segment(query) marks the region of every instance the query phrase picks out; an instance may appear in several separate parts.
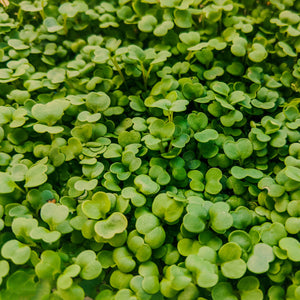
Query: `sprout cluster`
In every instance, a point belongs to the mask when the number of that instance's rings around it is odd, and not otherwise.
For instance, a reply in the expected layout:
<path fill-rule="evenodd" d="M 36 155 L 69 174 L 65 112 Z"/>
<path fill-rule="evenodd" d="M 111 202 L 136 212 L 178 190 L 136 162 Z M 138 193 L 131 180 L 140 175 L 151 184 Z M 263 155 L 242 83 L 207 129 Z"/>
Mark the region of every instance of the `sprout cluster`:
<path fill-rule="evenodd" d="M 12 1 L 4 0 L 0 5 L 0 299 L 49 300 L 159 300 L 168 299 L 191 300 L 291 300 L 300 299 L 300 114 L 299 110 L 300 72 L 300 2 L 296 0 L 142 0 L 72 1 L 36 0 Z"/>

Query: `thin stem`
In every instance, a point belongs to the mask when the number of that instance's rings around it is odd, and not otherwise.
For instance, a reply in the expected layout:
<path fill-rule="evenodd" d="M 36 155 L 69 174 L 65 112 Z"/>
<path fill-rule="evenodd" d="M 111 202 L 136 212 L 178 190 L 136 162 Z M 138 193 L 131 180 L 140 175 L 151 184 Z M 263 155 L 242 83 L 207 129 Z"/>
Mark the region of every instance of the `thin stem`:
<path fill-rule="evenodd" d="M 24 194 L 26 194 L 26 191 L 19 186 L 15 183 L 15 188 L 16 188 Z"/>
<path fill-rule="evenodd" d="M 117 71 L 122 79 L 124 84 L 125 84 L 125 85 L 127 89 L 127 85 L 125 79 L 125 78 L 119 65 L 116 59 L 116 57 L 110 57 L 110 59 L 115 67 Z"/>
<path fill-rule="evenodd" d="M 164 145 L 163 147 L 163 143 L 161 140 L 159 143 L 160 152 L 163 153 L 165 152 Z"/>
<path fill-rule="evenodd" d="M 41 9 L 40 14 L 43 20 L 45 19 L 44 4 L 44 0 L 41 1 L 42 11 Z"/>
<path fill-rule="evenodd" d="M 150 73 L 153 67 L 153 65 L 150 65 L 150 66 L 146 74 L 145 83 L 146 88 L 147 86 L 148 81 L 150 74 Z"/>
<path fill-rule="evenodd" d="M 168 113 L 168 120 L 169 122 L 173 122 L 173 112 L 172 111 Z"/>
<path fill-rule="evenodd" d="M 21 8 L 21 6 L 18 11 L 17 18 L 19 22 L 18 27 L 17 28 L 21 26 L 23 22 L 23 12 Z"/>
<path fill-rule="evenodd" d="M 66 36 L 68 32 L 67 23 L 67 16 L 64 16 L 63 19 L 63 26 L 65 34 Z"/>
<path fill-rule="evenodd" d="M 173 138 L 172 138 L 169 144 L 168 151 L 169 153 L 172 149 L 172 142 Z"/>
<path fill-rule="evenodd" d="M 142 62 L 141 62 L 140 66 L 141 64 L 142 75 L 143 73 L 144 87 L 146 91 L 147 89 L 147 82 L 146 75 L 147 77 L 146 72 L 146 71 L 144 66 Z"/>
<path fill-rule="evenodd" d="M 187 61 L 191 61 L 190 60 L 193 56 L 194 52 L 193 51 L 189 51 L 189 52 L 186 58 Z"/>

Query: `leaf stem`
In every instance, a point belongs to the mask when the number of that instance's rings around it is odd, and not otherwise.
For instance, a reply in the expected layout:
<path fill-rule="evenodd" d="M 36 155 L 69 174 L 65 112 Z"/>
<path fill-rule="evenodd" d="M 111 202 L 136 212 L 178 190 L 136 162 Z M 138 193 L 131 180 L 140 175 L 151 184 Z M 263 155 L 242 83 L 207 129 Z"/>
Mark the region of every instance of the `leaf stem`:
<path fill-rule="evenodd" d="M 146 91 L 147 89 L 147 81 L 146 77 L 146 75 L 147 77 L 146 72 L 143 62 L 140 62 L 141 70 L 143 75 L 144 87 Z"/>
<path fill-rule="evenodd" d="M 115 57 L 110 57 L 110 59 L 115 67 L 117 71 L 122 79 L 124 84 L 125 84 L 125 85 L 127 89 L 127 85 L 125 79 L 125 78 L 121 69 Z"/>
<path fill-rule="evenodd" d="M 150 65 L 150 66 L 146 74 L 145 83 L 145 87 L 147 88 L 148 81 L 150 74 L 151 71 L 153 67 L 153 65 Z"/>
<path fill-rule="evenodd" d="M 23 21 L 23 12 L 21 8 L 20 6 L 17 14 L 17 19 L 19 22 L 18 26 L 16 27 L 18 28 L 22 25 Z"/>
<path fill-rule="evenodd" d="M 161 140 L 159 143 L 160 152 L 163 153 L 165 152 L 164 145 L 163 147 L 163 143 Z"/>
<path fill-rule="evenodd" d="M 15 188 L 16 188 L 24 194 L 26 194 L 26 191 L 20 187 L 20 186 L 15 183 Z"/>
<path fill-rule="evenodd" d="M 42 11 L 41 9 L 40 14 L 43 20 L 45 19 L 44 4 L 44 0 L 41 0 Z"/>
<path fill-rule="evenodd" d="M 171 111 L 169 111 L 168 116 L 168 120 L 169 122 L 173 122 L 173 112 Z"/>
<path fill-rule="evenodd" d="M 67 35 L 68 31 L 67 24 L 67 16 L 64 16 L 63 19 L 63 26 L 65 35 Z"/>
<path fill-rule="evenodd" d="M 172 143 L 173 137 L 170 141 L 168 149 L 168 153 L 169 152 L 172 150 Z"/>
<path fill-rule="evenodd" d="M 191 61 L 189 60 L 193 57 L 194 53 L 193 51 L 189 51 L 189 52 L 186 58 L 187 61 Z"/>

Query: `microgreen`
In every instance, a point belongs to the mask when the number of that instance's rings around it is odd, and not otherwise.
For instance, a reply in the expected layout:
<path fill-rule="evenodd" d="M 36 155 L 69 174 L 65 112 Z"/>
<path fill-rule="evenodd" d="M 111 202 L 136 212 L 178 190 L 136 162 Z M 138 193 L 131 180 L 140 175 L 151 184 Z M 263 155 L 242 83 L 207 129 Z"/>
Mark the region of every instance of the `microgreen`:
<path fill-rule="evenodd" d="M 18 1 L 0 0 L 0 287 L 0 299 L 54 299 L 58 300 L 111 299 L 180 299 L 246 300 L 253 299 L 300 299 L 300 243 L 300 115 L 299 111 L 300 71 L 300 28 L 299 1 L 287 0 L 253 1 L 237 0 L 155 0 L 67 1 L 42 0 Z"/>

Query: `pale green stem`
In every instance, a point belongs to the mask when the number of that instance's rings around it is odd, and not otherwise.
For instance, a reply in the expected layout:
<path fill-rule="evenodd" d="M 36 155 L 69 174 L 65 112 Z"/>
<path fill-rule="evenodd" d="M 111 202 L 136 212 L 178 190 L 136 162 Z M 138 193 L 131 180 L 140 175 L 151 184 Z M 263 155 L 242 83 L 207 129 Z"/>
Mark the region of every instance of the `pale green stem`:
<path fill-rule="evenodd" d="M 15 183 L 15 188 L 16 188 L 23 193 L 26 194 L 26 191 L 19 186 Z"/>

